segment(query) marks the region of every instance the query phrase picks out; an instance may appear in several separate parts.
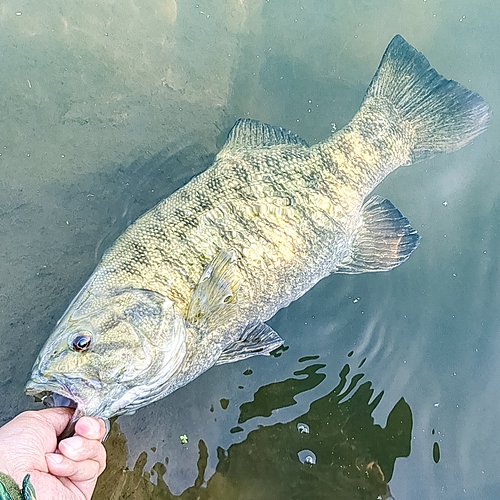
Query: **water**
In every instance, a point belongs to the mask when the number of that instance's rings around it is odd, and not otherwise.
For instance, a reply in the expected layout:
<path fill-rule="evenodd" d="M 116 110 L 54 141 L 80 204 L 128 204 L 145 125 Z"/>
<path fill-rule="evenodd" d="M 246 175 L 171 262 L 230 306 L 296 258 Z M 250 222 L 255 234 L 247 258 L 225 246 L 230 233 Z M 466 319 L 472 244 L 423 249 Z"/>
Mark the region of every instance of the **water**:
<path fill-rule="evenodd" d="M 498 3 L 491 1 L 328 1 L 252 0 L 101 2 L 86 4 L 57 1 L 48 3 L 6 1 L 0 10 L 1 81 L 0 166 L 0 298 L 2 422 L 35 404 L 21 393 L 35 356 L 62 312 L 113 240 L 136 217 L 210 164 L 233 121 L 243 115 L 292 129 L 312 144 L 346 123 L 356 111 L 388 41 L 399 32 L 426 55 L 440 72 L 480 93 L 496 112 L 499 107 Z M 318 499 L 322 498 L 497 499 L 500 493 L 497 459 L 500 381 L 498 220 L 500 216 L 498 126 L 495 118 L 488 131 L 463 150 L 394 172 L 376 191 L 393 202 L 410 220 L 423 239 L 408 263 L 386 274 L 329 277 L 268 323 L 286 339 L 286 347 L 277 358 L 257 358 L 215 368 L 164 400 L 116 421 L 107 444 L 109 461 L 94 498 Z M 298 452 L 310 451 L 316 463 L 302 463 Z M 310 433 L 298 431 L 299 424 L 308 426 Z"/>

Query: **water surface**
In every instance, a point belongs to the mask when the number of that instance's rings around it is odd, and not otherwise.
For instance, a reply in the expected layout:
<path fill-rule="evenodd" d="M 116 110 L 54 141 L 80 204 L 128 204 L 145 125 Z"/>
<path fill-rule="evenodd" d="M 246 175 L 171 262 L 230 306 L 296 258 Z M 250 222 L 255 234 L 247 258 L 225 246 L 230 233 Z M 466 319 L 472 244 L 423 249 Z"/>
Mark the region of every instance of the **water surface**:
<path fill-rule="evenodd" d="M 135 217 L 209 166 L 237 117 L 251 117 L 291 129 L 312 144 L 351 119 L 390 39 L 398 32 L 425 54 L 441 73 L 482 94 L 495 112 L 499 107 L 500 56 L 497 23 L 500 7 L 493 1 L 422 1 L 230 0 L 192 1 L 158 0 L 80 3 L 58 0 L 48 3 L 6 1 L 0 9 L 1 84 L 0 163 L 0 298 L 2 422 L 35 404 L 21 393 L 38 350 L 105 250 Z M 165 399 L 115 422 L 107 444 L 110 464 L 97 489 L 95 499 L 162 498 L 258 499 L 355 498 L 440 499 L 479 498 L 490 500 L 499 498 L 498 449 L 500 371 L 499 244 L 500 190 L 498 126 L 494 116 L 489 130 L 461 151 L 396 171 L 375 192 L 390 199 L 410 220 L 423 239 L 408 262 L 387 274 L 330 277 L 268 322 L 286 341 L 286 348 L 273 358 L 257 358 L 217 367 Z"/>

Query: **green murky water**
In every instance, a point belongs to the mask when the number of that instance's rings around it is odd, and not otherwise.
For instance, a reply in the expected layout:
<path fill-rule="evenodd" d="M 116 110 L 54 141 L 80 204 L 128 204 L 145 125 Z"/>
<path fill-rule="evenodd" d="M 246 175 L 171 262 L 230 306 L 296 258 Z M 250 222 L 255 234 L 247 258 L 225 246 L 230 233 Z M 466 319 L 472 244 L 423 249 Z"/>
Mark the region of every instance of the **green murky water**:
<path fill-rule="evenodd" d="M 104 251 L 132 220 L 208 166 L 237 117 L 251 117 L 289 128 L 312 144 L 346 123 L 356 111 L 388 41 L 398 32 L 425 54 L 440 72 L 480 93 L 497 111 L 500 58 L 497 24 L 500 8 L 494 1 L 425 1 L 230 0 L 194 1 L 157 0 L 82 3 L 56 2 L 6 1 L 0 7 L 0 332 L 1 421 L 35 405 L 21 393 L 39 348 Z M 107 444 L 109 461 L 94 499 L 365 499 L 389 498 L 496 499 L 500 496 L 500 477 L 497 467 L 500 375 L 500 296 L 498 220 L 500 216 L 499 130 L 494 116 L 490 129 L 464 150 L 396 171 L 376 191 L 389 199 L 409 218 L 423 240 L 408 262 L 387 274 L 330 277 L 268 322 L 286 341 L 287 349 L 272 359 L 254 359 L 214 368 L 170 397 L 114 422 Z"/>

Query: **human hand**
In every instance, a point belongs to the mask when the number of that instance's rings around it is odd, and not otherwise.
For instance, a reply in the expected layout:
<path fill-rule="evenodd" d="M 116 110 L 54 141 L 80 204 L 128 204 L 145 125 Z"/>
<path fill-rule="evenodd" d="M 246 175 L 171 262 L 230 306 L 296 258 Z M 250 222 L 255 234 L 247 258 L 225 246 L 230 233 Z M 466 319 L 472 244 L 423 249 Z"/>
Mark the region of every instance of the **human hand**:
<path fill-rule="evenodd" d="M 103 420 L 84 416 L 76 422 L 75 436 L 62 440 L 57 447 L 57 437 L 64 430 L 74 411 L 68 408 L 57 407 L 35 411 L 28 411 L 21 414 L 0 428 L 0 471 L 10 475 L 20 486 L 26 474 L 30 474 L 30 479 L 35 489 L 38 500 L 90 500 L 98 477 L 105 468 L 106 452 L 101 442 L 106 432 Z"/>

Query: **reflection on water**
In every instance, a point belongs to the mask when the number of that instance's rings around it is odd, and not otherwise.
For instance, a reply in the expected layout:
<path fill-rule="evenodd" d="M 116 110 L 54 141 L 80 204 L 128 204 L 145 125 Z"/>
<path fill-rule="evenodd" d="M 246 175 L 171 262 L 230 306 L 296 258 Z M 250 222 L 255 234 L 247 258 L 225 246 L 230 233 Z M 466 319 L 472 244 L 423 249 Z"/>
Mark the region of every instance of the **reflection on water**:
<path fill-rule="evenodd" d="M 227 450 L 218 447 L 216 472 L 209 478 L 205 477 L 209 451 L 203 439 L 198 442 L 197 476 L 193 485 L 178 495 L 173 495 L 164 478 L 170 459 L 154 464 L 150 471 L 146 470 L 147 452 L 141 453 L 133 468 L 127 468 L 126 461 L 128 452 L 126 439 L 115 420 L 106 443 L 108 453 L 108 467 L 99 480 L 94 499 L 113 500 L 133 498 L 142 500 L 197 499 L 221 499 L 284 500 L 310 498 L 317 499 L 392 499 L 388 483 L 392 476 L 396 458 L 409 456 L 412 430 L 412 413 L 408 404 L 402 397 L 390 411 L 384 428 L 374 422 L 373 413 L 383 397 L 383 392 L 376 394 L 370 381 L 361 382 L 364 376 L 361 372 L 350 376 L 350 367 L 347 363 L 340 372 L 338 385 L 326 395 L 312 402 L 308 411 L 289 422 L 260 426 L 248 433 L 243 441 L 230 445 Z M 261 387 L 254 395 L 254 399 L 241 405 L 237 423 L 242 423 L 258 416 L 268 416 L 275 410 L 296 404 L 294 397 L 319 385 L 326 377 L 321 371 L 326 365 L 314 362 L 293 373 L 293 377 Z M 317 356 L 302 358 L 312 362 Z"/>

